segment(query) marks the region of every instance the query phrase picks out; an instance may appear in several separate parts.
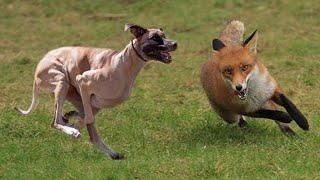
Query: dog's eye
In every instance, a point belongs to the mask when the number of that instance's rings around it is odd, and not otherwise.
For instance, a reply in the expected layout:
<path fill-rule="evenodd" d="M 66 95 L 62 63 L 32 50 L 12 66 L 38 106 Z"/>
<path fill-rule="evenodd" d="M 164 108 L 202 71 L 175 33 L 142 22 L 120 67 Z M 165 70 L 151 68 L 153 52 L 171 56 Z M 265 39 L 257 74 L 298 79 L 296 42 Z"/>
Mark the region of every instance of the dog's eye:
<path fill-rule="evenodd" d="M 158 35 L 157 34 L 155 35 L 151 38 L 152 40 L 161 44 L 163 43 L 163 42 L 162 38 Z"/>
<path fill-rule="evenodd" d="M 152 38 L 152 40 L 157 41 L 161 38 L 157 35 L 154 35 Z"/>
<path fill-rule="evenodd" d="M 244 65 L 243 65 L 241 69 L 242 71 L 246 71 L 248 69 L 248 65 L 246 64 Z"/>

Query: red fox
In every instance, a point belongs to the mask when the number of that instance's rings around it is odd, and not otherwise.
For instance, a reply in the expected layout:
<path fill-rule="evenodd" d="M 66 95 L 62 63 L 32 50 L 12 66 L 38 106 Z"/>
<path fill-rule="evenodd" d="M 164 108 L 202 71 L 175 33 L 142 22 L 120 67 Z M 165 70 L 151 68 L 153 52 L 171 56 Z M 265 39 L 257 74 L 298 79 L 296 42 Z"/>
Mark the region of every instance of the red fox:
<path fill-rule="evenodd" d="M 261 118 L 265 118 L 275 120 L 282 132 L 290 134 L 295 134 L 288 124 L 293 120 L 297 123 L 299 127 L 305 130 L 309 129 L 308 121 L 304 116 L 288 98 L 283 92 L 273 77 L 269 73 L 264 65 L 258 60 L 257 53 L 257 30 L 252 33 L 245 41 L 243 41 L 244 27 L 243 23 L 239 21 L 233 21 L 227 25 L 219 39 L 213 39 L 212 44 L 213 53 L 212 54 L 212 59 L 204 63 L 201 73 L 201 82 L 210 103 L 212 107 L 222 119 L 229 123 L 237 123 L 241 127 L 248 125 L 243 116 Z M 287 112 L 276 110 L 276 104 L 284 107 Z"/>

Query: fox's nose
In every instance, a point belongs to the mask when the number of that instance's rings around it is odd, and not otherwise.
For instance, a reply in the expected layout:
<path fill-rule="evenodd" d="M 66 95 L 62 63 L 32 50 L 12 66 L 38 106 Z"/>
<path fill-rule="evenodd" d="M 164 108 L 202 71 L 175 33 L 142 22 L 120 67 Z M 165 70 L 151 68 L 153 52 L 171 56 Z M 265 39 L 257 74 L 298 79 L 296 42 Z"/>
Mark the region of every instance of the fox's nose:
<path fill-rule="evenodd" d="M 242 89 L 242 85 L 237 85 L 236 88 L 237 91 L 241 91 Z"/>

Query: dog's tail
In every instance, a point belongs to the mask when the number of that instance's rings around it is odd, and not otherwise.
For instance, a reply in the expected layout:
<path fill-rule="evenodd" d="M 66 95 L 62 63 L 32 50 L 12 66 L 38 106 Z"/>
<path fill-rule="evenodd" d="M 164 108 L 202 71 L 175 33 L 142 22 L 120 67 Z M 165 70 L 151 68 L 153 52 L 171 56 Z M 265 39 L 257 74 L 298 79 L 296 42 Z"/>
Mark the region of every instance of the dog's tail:
<path fill-rule="evenodd" d="M 244 25 L 244 23 L 240 21 L 236 20 L 232 20 L 232 21 L 228 23 L 224 30 L 222 32 L 219 39 L 223 42 L 226 46 L 239 45 L 243 43 L 243 38 L 245 30 Z"/>
<path fill-rule="evenodd" d="M 34 80 L 33 89 L 33 93 L 32 102 L 29 108 L 27 109 L 29 110 L 23 110 L 19 108 L 15 107 L 15 109 L 23 115 L 29 115 L 35 108 L 37 104 L 38 100 L 39 93 L 39 89 L 36 84 Z"/>

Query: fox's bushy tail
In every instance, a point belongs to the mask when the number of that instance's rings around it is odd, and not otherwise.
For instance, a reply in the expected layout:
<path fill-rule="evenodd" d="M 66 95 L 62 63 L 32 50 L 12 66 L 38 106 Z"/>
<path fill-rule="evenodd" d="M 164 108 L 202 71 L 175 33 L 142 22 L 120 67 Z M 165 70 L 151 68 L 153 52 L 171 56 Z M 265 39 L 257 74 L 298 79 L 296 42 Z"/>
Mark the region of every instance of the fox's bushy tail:
<path fill-rule="evenodd" d="M 244 23 L 240 21 L 236 20 L 233 20 L 227 24 L 225 28 L 222 32 L 219 39 L 227 46 L 237 45 L 241 45 L 243 42 L 243 38 L 245 30 L 244 25 Z"/>
<path fill-rule="evenodd" d="M 39 93 L 39 89 L 36 85 L 35 81 L 34 80 L 33 89 L 33 93 L 32 102 L 28 109 L 29 110 L 23 110 L 19 108 L 15 107 L 15 109 L 23 115 L 29 115 L 35 108 L 37 104 L 38 100 Z"/>

